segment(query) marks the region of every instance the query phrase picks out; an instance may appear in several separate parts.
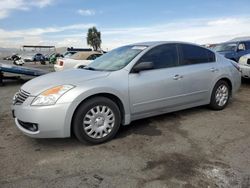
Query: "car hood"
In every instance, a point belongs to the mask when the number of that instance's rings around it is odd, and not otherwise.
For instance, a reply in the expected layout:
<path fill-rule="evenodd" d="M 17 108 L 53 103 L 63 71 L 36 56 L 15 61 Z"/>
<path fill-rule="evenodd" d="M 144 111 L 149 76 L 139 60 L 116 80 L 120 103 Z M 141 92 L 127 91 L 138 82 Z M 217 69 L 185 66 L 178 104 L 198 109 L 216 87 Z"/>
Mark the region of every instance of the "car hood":
<path fill-rule="evenodd" d="M 80 69 L 73 69 L 65 71 L 50 73 L 33 79 L 24 84 L 21 88 L 23 90 L 30 93 L 32 96 L 36 96 L 42 92 L 50 88 L 61 85 L 68 84 L 74 85 L 77 86 L 82 84 L 86 81 L 101 78 L 108 76 L 111 72 L 96 71 Z"/>

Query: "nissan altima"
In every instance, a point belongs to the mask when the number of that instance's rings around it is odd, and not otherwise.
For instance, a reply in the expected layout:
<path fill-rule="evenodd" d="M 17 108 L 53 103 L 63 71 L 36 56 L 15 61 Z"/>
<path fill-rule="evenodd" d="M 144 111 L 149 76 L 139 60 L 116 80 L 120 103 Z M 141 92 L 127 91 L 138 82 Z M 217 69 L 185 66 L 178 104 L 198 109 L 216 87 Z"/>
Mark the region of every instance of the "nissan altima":
<path fill-rule="evenodd" d="M 218 110 L 223 110 L 239 88 L 241 83 L 241 74 L 239 66 L 233 61 L 226 58 L 210 50 L 194 44 L 179 42 L 145 42 L 124 46 L 113 50 L 97 59 L 84 68 L 48 74 L 31 80 L 23 85 L 13 98 L 12 110 L 16 125 L 26 135 L 37 138 L 69 137 L 74 134 L 79 141 L 97 144 L 107 141 L 113 138 L 121 125 L 128 125 L 132 121 L 148 117 L 198 106 L 205 105 L 209 105 L 211 109 Z"/>

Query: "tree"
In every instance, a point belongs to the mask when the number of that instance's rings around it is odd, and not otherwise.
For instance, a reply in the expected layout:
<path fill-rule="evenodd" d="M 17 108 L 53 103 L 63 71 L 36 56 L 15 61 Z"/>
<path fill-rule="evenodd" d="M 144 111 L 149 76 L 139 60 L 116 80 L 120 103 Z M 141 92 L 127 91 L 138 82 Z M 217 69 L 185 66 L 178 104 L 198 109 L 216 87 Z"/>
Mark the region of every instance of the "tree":
<path fill-rule="evenodd" d="M 101 32 L 96 29 L 96 27 L 93 27 L 88 29 L 87 38 L 87 44 L 93 47 L 94 50 L 96 51 L 101 48 Z"/>

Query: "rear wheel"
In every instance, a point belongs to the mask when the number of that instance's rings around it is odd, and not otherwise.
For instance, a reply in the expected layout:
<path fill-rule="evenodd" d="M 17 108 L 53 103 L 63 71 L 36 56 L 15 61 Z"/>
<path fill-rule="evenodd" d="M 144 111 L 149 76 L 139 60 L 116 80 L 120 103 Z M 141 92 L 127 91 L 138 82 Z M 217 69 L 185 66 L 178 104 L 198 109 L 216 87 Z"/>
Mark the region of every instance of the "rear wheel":
<path fill-rule="evenodd" d="M 84 102 L 80 105 L 75 114 L 73 120 L 73 130 L 75 135 L 79 141 L 84 142 L 86 141 L 93 144 L 97 144 L 108 141 L 113 138 L 116 134 L 120 126 L 121 118 L 120 112 L 118 106 L 111 100 L 107 98 L 103 97 L 95 97 Z"/>
<path fill-rule="evenodd" d="M 216 110 L 220 110 L 224 109 L 227 105 L 229 101 L 230 97 L 230 89 L 229 85 L 226 81 L 222 80 L 221 80 L 217 82 L 213 90 L 211 98 L 210 105 L 209 105 L 212 109 Z"/>

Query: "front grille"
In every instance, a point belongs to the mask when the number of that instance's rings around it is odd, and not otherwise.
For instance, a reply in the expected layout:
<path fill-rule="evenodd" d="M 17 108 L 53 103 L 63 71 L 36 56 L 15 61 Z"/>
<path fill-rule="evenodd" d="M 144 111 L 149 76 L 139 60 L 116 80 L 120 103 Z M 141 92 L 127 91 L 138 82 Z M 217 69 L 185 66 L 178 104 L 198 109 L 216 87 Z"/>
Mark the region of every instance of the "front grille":
<path fill-rule="evenodd" d="M 20 88 L 19 93 L 18 91 L 14 97 L 13 102 L 15 105 L 19 105 L 23 104 L 24 101 L 29 97 L 30 93 L 27 92 L 21 89 Z"/>

